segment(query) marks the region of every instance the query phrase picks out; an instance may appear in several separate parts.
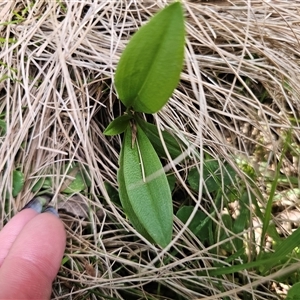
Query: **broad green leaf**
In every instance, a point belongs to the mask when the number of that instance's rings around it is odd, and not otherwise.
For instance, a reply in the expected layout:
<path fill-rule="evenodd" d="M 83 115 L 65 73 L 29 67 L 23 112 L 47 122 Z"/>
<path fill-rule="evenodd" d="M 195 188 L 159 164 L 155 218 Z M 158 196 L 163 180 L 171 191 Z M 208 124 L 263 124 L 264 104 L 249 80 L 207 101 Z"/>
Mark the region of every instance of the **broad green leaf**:
<path fill-rule="evenodd" d="M 167 179 L 160 161 L 151 143 L 141 128 L 137 125 L 136 137 L 131 127 L 126 128 L 120 159 L 120 167 L 118 173 L 119 189 L 121 202 L 127 215 L 135 227 L 134 221 L 138 220 L 149 235 L 150 235 L 154 242 L 164 247 L 171 241 L 173 220 L 173 213 L 171 193 Z M 139 228 L 135 228 L 139 231 Z"/>
<path fill-rule="evenodd" d="M 91 183 L 86 173 L 86 171 L 81 168 L 76 164 L 73 167 L 69 168 L 68 173 L 69 176 L 74 176 L 75 178 L 69 182 L 66 179 L 66 184 L 62 188 L 62 192 L 65 193 L 69 194 L 76 193 L 82 191 L 88 187 L 89 187 Z"/>
<path fill-rule="evenodd" d="M 145 121 L 140 118 L 137 118 L 137 121 L 149 139 L 153 146 L 160 158 L 161 157 L 166 157 L 166 153 L 161 140 L 159 134 L 157 126 L 149 123 Z M 166 131 L 162 131 L 162 135 L 167 148 L 172 159 L 174 159 L 178 157 L 184 150 L 184 146 L 179 144 L 176 138 L 168 132 Z"/>
<path fill-rule="evenodd" d="M 108 126 L 103 133 L 106 135 L 110 136 L 120 134 L 124 132 L 126 128 L 129 124 L 130 119 L 132 119 L 132 116 L 127 114 L 118 117 L 111 122 Z"/>
<path fill-rule="evenodd" d="M 300 282 L 296 283 L 295 283 L 289 290 L 287 294 L 286 300 L 299 300 L 300 290 Z"/>
<path fill-rule="evenodd" d="M 184 53 L 184 40 L 185 36 L 183 11 L 182 6 L 179 2 L 175 2 L 167 7 L 151 18 L 149 22 L 143 26 L 135 33 L 126 47 L 120 59 L 115 76 L 115 85 L 119 98 L 127 108 L 132 107 L 135 111 L 147 113 L 154 113 L 160 110 L 166 103 L 176 87 L 178 83 L 183 65 Z"/>
<path fill-rule="evenodd" d="M 20 193 L 24 186 L 25 178 L 23 172 L 16 170 L 14 170 L 12 174 L 12 188 L 11 193 L 13 197 L 15 197 Z M 10 198 L 10 193 L 7 191 L 6 190 L 5 198 L 8 199 Z"/>
<path fill-rule="evenodd" d="M 53 186 L 52 181 L 50 177 L 43 177 L 39 179 L 32 188 L 32 192 L 36 192 L 42 189 L 42 190 L 49 189 Z"/>
<path fill-rule="evenodd" d="M 132 207 L 131 202 L 132 199 L 129 199 L 129 197 L 127 193 L 127 189 L 124 177 L 124 171 L 122 167 L 121 166 L 124 166 L 124 150 L 125 146 L 123 145 L 120 156 L 120 167 L 117 176 L 118 176 L 119 190 L 120 199 L 125 213 L 137 231 L 141 234 L 151 242 L 153 242 L 152 238 L 151 238 L 146 230 L 140 221 L 139 218 L 134 211 Z"/>
<path fill-rule="evenodd" d="M 24 185 L 24 182 L 25 180 L 23 172 L 15 170 L 13 172 L 13 181 L 12 192 L 12 196 L 15 197 L 20 193 Z"/>
<path fill-rule="evenodd" d="M 227 185 L 231 185 L 234 181 L 236 173 L 233 169 L 228 163 L 221 167 L 218 160 L 213 159 L 211 160 L 205 160 L 203 167 L 203 176 L 206 186 L 207 192 L 213 192 L 218 190 L 222 188 L 222 182 L 225 186 Z M 199 189 L 199 185 L 200 175 L 197 168 L 193 168 L 189 173 L 188 177 L 188 181 L 190 185 L 193 190 L 198 191 Z M 205 188 L 203 191 L 206 192 Z"/>
<path fill-rule="evenodd" d="M 87 187 L 86 186 L 81 174 L 79 173 L 78 172 L 75 176 L 75 179 L 69 184 L 67 188 L 62 191 L 64 193 L 70 194 L 82 191 L 83 190 Z"/>
<path fill-rule="evenodd" d="M 198 211 L 197 211 L 194 217 L 189 225 L 189 229 L 197 236 L 202 243 L 204 243 L 208 240 L 208 236 L 209 228 L 211 225 L 211 220 L 204 212 Z M 183 223 L 186 223 L 187 221 L 194 209 L 194 206 L 182 206 L 178 211 L 176 215 Z"/>

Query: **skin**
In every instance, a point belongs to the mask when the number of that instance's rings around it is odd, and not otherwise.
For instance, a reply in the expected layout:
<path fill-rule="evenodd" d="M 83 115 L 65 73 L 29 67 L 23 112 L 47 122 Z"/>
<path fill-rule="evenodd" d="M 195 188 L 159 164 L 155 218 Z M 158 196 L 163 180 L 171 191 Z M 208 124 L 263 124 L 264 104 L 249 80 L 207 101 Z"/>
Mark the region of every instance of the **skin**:
<path fill-rule="evenodd" d="M 66 245 L 66 233 L 62 221 L 54 215 L 48 212 L 39 214 L 29 207 L 20 212 L 10 220 L 0 233 L 0 299 L 50 299 L 52 287 L 52 283 L 56 276 L 59 269 Z"/>

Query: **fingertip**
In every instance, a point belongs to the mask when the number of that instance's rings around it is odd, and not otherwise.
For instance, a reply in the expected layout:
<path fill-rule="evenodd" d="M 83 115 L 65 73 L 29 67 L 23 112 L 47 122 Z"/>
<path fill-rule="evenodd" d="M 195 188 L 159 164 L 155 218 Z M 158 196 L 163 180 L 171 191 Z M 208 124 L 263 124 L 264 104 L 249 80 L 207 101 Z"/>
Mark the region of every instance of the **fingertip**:
<path fill-rule="evenodd" d="M 1 247 L 0 248 L 0 267 L 11 248 L 14 242 L 19 234 L 23 229 L 28 222 L 38 215 L 38 214 L 39 213 L 32 209 L 24 209 L 13 217 L 4 227 L 0 232 Z"/>
<path fill-rule="evenodd" d="M 38 215 L 28 222 L 15 241 L 0 270 L 0 298 L 9 296 L 14 297 L 21 297 L 31 299 L 45 299 L 50 296 L 52 283 L 58 272 L 66 245 L 66 232 L 63 224 L 61 220 L 51 213 L 48 212 Z M 15 273 L 13 270 L 19 270 Z"/>

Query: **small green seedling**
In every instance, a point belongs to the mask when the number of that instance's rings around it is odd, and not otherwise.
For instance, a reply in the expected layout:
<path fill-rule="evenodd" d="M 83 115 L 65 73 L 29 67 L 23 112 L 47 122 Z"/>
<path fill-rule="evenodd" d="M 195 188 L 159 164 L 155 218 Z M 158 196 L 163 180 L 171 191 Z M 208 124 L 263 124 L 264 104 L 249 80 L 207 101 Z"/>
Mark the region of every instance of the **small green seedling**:
<path fill-rule="evenodd" d="M 22 190 L 24 186 L 25 178 L 24 174 L 23 172 L 18 170 L 14 170 L 12 174 L 12 188 L 11 193 L 13 197 L 16 197 Z M 5 199 L 9 199 L 10 197 L 9 193 L 7 191 Z"/>
<path fill-rule="evenodd" d="M 172 237 L 173 209 L 170 186 L 158 155 L 165 156 L 165 152 L 161 144 L 156 126 L 143 121 L 139 113 L 156 113 L 165 105 L 179 82 L 180 75 L 183 65 L 185 36 L 183 11 L 182 6 L 179 2 L 175 2 L 162 10 L 136 32 L 128 44 L 121 57 L 115 75 L 115 85 L 119 99 L 127 109 L 124 115 L 117 118 L 110 123 L 103 134 L 114 135 L 124 133 L 124 137 L 119 160 L 118 180 L 120 201 L 127 216 L 137 231 L 150 241 L 165 248 L 170 242 Z M 175 157 L 181 154 L 178 142 L 170 133 L 163 133 L 171 157 Z"/>
<path fill-rule="evenodd" d="M 63 165 L 61 172 L 64 178 L 66 174 L 66 177 L 61 187 L 59 192 L 65 194 L 73 194 L 82 192 L 86 190 L 91 186 L 91 182 L 88 171 L 77 163 L 72 163 L 70 164 Z M 32 192 L 40 194 L 41 193 L 49 192 L 53 191 L 54 187 L 54 183 L 51 176 L 47 176 L 45 177 L 43 176 L 35 183 L 31 190 Z"/>

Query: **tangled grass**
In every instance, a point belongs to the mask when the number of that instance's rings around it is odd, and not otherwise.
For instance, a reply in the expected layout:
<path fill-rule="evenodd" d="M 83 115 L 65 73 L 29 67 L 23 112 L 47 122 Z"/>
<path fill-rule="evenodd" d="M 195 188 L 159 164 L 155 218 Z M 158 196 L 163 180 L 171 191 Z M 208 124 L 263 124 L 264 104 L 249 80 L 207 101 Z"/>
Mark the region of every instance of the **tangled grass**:
<path fill-rule="evenodd" d="M 155 13 L 171 1 L 113 1 L 109 0 L 59 1 L 3 0 L 0 5 L 0 119 L 7 129 L 1 129 L 0 150 L 0 185 L 3 197 L 0 203 L 0 228 L 27 202 L 34 196 L 32 189 L 40 178 L 52 178 L 51 186 L 56 206 L 73 201 L 73 195 L 61 194 L 68 176 L 64 166 L 73 161 L 89 173 L 91 186 L 80 194 L 79 204 L 86 209 L 86 218 L 75 213 L 60 213 L 68 233 L 67 246 L 61 269 L 53 286 L 53 299 L 277 299 L 284 296 L 286 287 L 293 283 L 278 279 L 299 268 L 299 261 L 289 265 L 283 264 L 267 275 L 254 268 L 214 277 L 209 271 L 222 266 L 231 265 L 225 260 L 232 255 L 225 244 L 236 238 L 243 241 L 249 262 L 255 260 L 260 253 L 253 237 L 265 224 L 254 208 L 256 202 L 263 214 L 272 207 L 272 214 L 267 215 L 278 230 L 289 217 L 281 218 L 277 211 L 298 213 L 299 162 L 300 96 L 299 74 L 300 1 L 211 1 L 183 1 L 186 14 L 186 41 L 185 64 L 180 83 L 166 107 L 152 119 L 161 129 L 172 128 L 176 134 L 189 148 L 178 161 L 167 160 L 166 169 L 175 174 L 174 209 L 175 213 L 184 203 L 194 206 L 193 215 L 198 210 L 205 212 L 213 222 L 218 232 L 212 245 L 204 244 L 175 216 L 173 242 L 165 251 L 150 244 L 133 229 L 119 205 L 109 197 L 104 182 L 117 189 L 116 175 L 121 137 L 106 138 L 102 132 L 111 120 L 122 114 L 123 108 L 117 98 L 113 84 L 116 65 L 131 35 Z M 251 220 L 239 234 L 229 231 L 223 220 L 224 212 L 233 202 L 223 193 L 219 205 L 211 195 L 201 193 L 205 186 L 202 181 L 198 192 L 193 191 L 187 181 L 188 171 L 195 165 L 203 172 L 203 159 L 208 155 L 221 163 L 227 162 L 235 169 L 240 179 L 236 186 L 236 202 L 240 203 L 246 195 Z M 25 184 L 22 192 L 16 198 L 3 196 L 12 193 L 12 172 L 18 168 L 25 176 Z M 279 233 L 283 239 L 291 235 L 297 224 Z M 246 263 L 238 255 L 234 259 L 241 264 Z M 227 232 L 226 240 L 221 238 L 221 230 Z M 208 211 L 215 207 L 214 216 Z"/>

